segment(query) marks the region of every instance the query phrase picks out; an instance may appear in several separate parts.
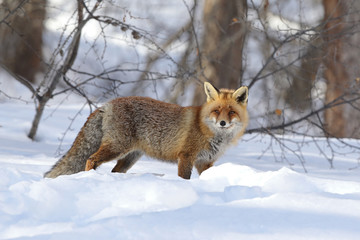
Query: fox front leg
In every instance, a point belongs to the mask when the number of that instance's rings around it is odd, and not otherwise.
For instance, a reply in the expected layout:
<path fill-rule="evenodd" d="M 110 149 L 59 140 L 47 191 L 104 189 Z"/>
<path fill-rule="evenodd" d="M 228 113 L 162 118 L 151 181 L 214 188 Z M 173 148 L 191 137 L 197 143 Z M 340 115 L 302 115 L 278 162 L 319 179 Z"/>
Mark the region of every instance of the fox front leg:
<path fill-rule="evenodd" d="M 200 176 L 202 172 L 213 166 L 214 162 L 202 161 L 197 161 L 195 164 L 195 166 L 199 174 Z"/>
<path fill-rule="evenodd" d="M 193 166 L 194 158 L 192 155 L 184 153 L 180 153 L 178 159 L 178 176 L 179 176 L 185 179 L 190 179 L 192 171 Z"/>

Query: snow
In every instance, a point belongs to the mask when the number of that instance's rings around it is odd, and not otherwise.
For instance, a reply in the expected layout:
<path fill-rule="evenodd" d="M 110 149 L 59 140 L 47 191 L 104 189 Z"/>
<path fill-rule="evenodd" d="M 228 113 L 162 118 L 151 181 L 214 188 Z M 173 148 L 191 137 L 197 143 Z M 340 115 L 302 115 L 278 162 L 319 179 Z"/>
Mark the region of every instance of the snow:
<path fill-rule="evenodd" d="M 307 142 L 302 152 L 308 173 L 305 173 L 295 154 L 286 153 L 287 161 L 279 161 L 282 150 L 278 145 L 272 144 L 270 152 L 266 150 L 271 142 L 271 137 L 264 135 L 245 135 L 238 145 L 228 150 L 218 162 L 200 176 L 195 172 L 189 181 L 177 177 L 177 166 L 144 157 L 126 174 L 111 173 L 114 162 L 102 165 L 97 171 L 81 172 L 77 174 L 50 179 L 45 179 L 41 176 L 57 161 L 60 142 L 62 154 L 68 149 L 85 120 L 89 112 L 79 104 L 51 105 L 46 109 L 40 126 L 38 140 L 33 142 L 26 137 L 35 109 L 31 103 L 4 101 L 0 105 L 0 239 L 267 239 L 358 239 L 360 232 L 360 184 L 359 151 L 334 156 L 334 168 L 331 169 L 328 162 L 319 151 L 312 139 L 288 136 L 294 142 Z M 328 154 L 327 139 L 317 138 L 317 144 Z M 336 143 L 336 139 L 331 139 L 333 151 L 344 152 Z M 345 138 L 346 142 L 359 146 L 359 141 Z M 71 123 L 71 130 L 64 133 Z"/>

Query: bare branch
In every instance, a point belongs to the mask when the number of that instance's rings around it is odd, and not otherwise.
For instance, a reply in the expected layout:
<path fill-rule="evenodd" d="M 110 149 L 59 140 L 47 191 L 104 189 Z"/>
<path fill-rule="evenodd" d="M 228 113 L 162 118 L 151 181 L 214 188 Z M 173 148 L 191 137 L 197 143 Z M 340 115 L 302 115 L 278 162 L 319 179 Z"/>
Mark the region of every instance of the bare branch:
<path fill-rule="evenodd" d="M 284 129 L 287 127 L 292 126 L 296 124 L 306 120 L 313 116 L 318 114 L 330 108 L 332 108 L 340 105 L 347 104 L 350 102 L 354 102 L 360 100 L 360 96 L 357 96 L 350 100 L 344 100 L 344 95 L 343 95 L 335 99 L 322 107 L 303 116 L 299 118 L 289 122 L 273 126 L 263 127 L 259 128 L 249 129 L 245 132 L 248 133 L 263 132 L 267 132 L 270 130 Z"/>
<path fill-rule="evenodd" d="M 31 92 L 39 101 L 41 98 L 42 97 L 38 95 L 38 93 L 33 86 L 28 80 L 23 77 L 16 74 L 12 71 L 4 64 L 0 61 L 0 66 L 15 79 L 31 91 Z"/>

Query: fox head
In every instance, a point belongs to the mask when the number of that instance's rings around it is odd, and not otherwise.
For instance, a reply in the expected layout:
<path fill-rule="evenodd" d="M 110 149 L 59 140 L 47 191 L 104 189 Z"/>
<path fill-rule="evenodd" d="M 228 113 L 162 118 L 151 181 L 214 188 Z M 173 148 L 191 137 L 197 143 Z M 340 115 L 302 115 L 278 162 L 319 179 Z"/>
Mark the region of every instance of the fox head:
<path fill-rule="evenodd" d="M 248 100 L 248 89 L 245 85 L 241 87 L 236 90 L 222 89 L 218 89 L 209 83 L 205 81 L 204 86 L 205 92 L 207 96 L 207 102 L 203 106 L 203 114 L 202 116 L 208 126 L 214 133 L 221 132 L 241 132 L 243 133 L 248 123 L 248 114 L 246 109 Z"/>

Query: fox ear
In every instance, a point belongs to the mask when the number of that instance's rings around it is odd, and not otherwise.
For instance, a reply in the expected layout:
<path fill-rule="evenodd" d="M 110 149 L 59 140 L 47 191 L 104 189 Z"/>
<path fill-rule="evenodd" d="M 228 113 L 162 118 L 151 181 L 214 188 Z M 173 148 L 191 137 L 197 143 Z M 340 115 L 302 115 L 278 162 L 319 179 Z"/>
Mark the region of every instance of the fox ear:
<path fill-rule="evenodd" d="M 234 92 L 233 95 L 232 95 L 235 100 L 239 103 L 240 103 L 244 104 L 248 102 L 248 87 L 244 86 L 241 87 Z"/>
<path fill-rule="evenodd" d="M 207 96 L 207 102 L 216 100 L 219 96 L 219 90 L 211 84 L 208 82 L 204 82 L 204 86 L 205 92 Z"/>

